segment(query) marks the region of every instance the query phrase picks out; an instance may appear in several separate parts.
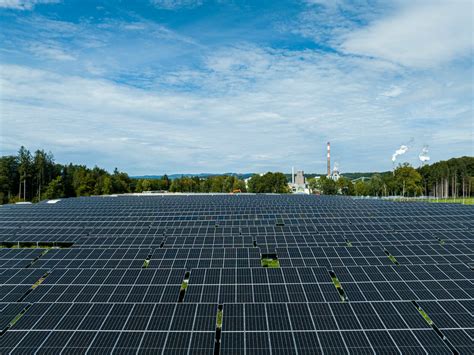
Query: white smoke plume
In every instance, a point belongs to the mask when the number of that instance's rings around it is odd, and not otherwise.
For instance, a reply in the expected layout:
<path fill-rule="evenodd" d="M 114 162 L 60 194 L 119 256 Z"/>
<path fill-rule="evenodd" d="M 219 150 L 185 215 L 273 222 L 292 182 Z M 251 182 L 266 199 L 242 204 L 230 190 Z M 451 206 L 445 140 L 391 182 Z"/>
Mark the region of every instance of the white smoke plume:
<path fill-rule="evenodd" d="M 419 160 L 423 163 L 424 163 L 430 160 L 430 156 L 428 155 L 429 149 L 428 151 L 428 146 L 424 146 L 420 154 L 419 155 Z"/>
<path fill-rule="evenodd" d="M 392 156 L 392 162 L 395 162 L 398 156 L 405 154 L 408 150 L 410 148 L 406 145 L 401 145 L 399 149 L 398 148 Z"/>

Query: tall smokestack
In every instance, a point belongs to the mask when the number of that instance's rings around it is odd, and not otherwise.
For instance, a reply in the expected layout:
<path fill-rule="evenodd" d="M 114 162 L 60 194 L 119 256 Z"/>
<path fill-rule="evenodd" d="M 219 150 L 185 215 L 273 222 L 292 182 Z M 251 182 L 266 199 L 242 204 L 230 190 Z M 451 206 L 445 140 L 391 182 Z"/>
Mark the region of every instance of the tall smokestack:
<path fill-rule="evenodd" d="M 329 177 L 331 175 L 331 171 L 330 156 L 330 142 L 328 142 L 327 145 L 327 176 Z"/>
<path fill-rule="evenodd" d="M 295 182 L 294 177 L 294 167 L 292 167 L 292 184 L 294 185 Z"/>

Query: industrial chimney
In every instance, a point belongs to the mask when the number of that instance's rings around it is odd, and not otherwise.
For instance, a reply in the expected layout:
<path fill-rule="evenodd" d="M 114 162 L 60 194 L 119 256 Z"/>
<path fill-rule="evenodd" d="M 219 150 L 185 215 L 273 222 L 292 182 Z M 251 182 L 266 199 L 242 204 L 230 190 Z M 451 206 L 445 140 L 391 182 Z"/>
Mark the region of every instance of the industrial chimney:
<path fill-rule="evenodd" d="M 330 177 L 331 173 L 330 156 L 330 142 L 328 142 L 327 145 L 327 176 Z"/>

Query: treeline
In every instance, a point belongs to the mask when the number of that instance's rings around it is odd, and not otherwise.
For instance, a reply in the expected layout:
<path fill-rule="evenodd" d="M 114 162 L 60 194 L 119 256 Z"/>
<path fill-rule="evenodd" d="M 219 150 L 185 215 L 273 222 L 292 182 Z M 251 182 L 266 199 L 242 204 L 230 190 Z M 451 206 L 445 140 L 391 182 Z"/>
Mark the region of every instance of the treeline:
<path fill-rule="evenodd" d="M 92 169 L 82 165 L 64 165 L 55 163 L 53 155 L 42 150 L 38 150 L 32 153 L 22 146 L 17 155 L 0 157 L 0 203 L 10 203 L 20 201 L 30 201 L 35 202 L 45 199 L 138 192 L 155 191 L 215 193 L 243 192 L 262 193 L 289 193 L 288 178 L 282 173 L 268 173 L 260 175 L 253 175 L 246 184 L 243 180 L 231 175 L 223 175 L 204 177 L 192 177 L 186 176 L 170 180 L 167 175 L 157 179 L 134 179 L 116 169 L 111 173 L 97 166 Z M 439 162 L 416 169 L 407 164 L 400 165 L 392 172 L 374 174 L 368 179 L 351 180 L 347 176 L 335 181 L 325 177 L 307 179 L 311 191 L 329 195 L 336 194 L 364 196 L 418 196 L 423 195 L 443 198 L 454 197 L 469 197 L 474 195 L 474 157 L 462 157 Z"/>
<path fill-rule="evenodd" d="M 141 179 L 137 180 L 134 192 L 159 191 L 179 192 L 188 193 L 218 193 L 241 192 L 246 192 L 245 182 L 234 176 L 225 175 L 209 176 L 204 178 L 197 176 L 191 177 L 185 176 L 171 180 L 165 174 L 162 178 L 156 179 Z"/>
<path fill-rule="evenodd" d="M 466 157 L 453 158 L 446 161 L 442 161 L 429 165 L 424 166 L 418 170 L 422 177 L 422 186 L 425 194 L 441 198 L 456 197 L 467 197 L 472 196 L 474 184 L 474 157 Z"/>
<path fill-rule="evenodd" d="M 55 163 L 52 153 L 47 153 L 43 150 L 37 150 L 33 154 L 23 146 L 16 156 L 1 156 L 0 161 L 0 203 L 23 201 L 37 202 L 44 199 L 108 194 L 130 192 L 133 187 L 133 182 L 126 173 L 119 172 L 116 168 L 112 174 L 98 167 L 88 168 L 82 165 L 64 165 Z"/>
<path fill-rule="evenodd" d="M 33 154 L 27 149 L 22 146 L 16 156 L 0 156 L 0 203 L 12 203 L 20 201 L 26 201 L 37 202 L 45 199 L 138 192 L 153 191 L 188 192 L 213 192 L 217 193 L 240 192 L 246 192 L 246 186 L 244 181 L 234 176 L 213 176 L 205 178 L 195 177 L 183 177 L 171 180 L 165 175 L 159 179 L 132 179 L 127 174 L 116 169 L 112 174 L 97 166 L 92 169 L 82 165 L 69 164 L 65 165 L 56 163 L 52 153 L 37 149 Z"/>
<path fill-rule="evenodd" d="M 309 184 L 312 191 L 324 194 L 339 194 L 361 196 L 398 196 L 413 197 L 422 195 L 442 198 L 455 197 L 469 197 L 473 195 L 474 179 L 474 157 L 462 157 L 439 162 L 416 169 L 406 163 L 398 166 L 393 172 L 389 172 L 378 174 L 373 174 L 369 179 L 351 180 L 346 177 L 343 177 L 336 181 L 323 177 L 319 179 L 309 179 Z"/>
<path fill-rule="evenodd" d="M 284 173 L 275 172 L 277 173 L 267 172 L 266 174 L 260 175 L 256 174 L 251 177 L 248 182 L 248 188 L 249 192 L 256 193 L 288 193 L 290 192 L 287 178 Z"/>

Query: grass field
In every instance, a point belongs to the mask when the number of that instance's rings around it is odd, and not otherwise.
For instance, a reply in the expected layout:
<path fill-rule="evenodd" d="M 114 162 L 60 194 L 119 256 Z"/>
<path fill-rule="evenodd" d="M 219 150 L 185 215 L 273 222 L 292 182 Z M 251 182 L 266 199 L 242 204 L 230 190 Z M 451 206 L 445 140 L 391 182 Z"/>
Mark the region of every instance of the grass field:
<path fill-rule="evenodd" d="M 437 199 L 431 199 L 421 200 L 425 202 L 436 203 L 459 203 L 469 205 L 474 205 L 474 198 L 472 197 L 468 197 L 470 198 L 457 198 Z"/>
<path fill-rule="evenodd" d="M 469 205 L 474 205 L 474 197 L 464 198 L 441 198 L 437 199 L 433 198 L 413 198 L 406 197 L 402 198 L 393 198 L 389 200 L 391 200 L 399 202 L 418 202 L 439 203 L 455 203 Z"/>
<path fill-rule="evenodd" d="M 279 260 L 278 259 L 266 258 L 262 258 L 261 260 L 261 264 L 263 267 L 272 268 L 279 268 L 280 266 Z"/>

